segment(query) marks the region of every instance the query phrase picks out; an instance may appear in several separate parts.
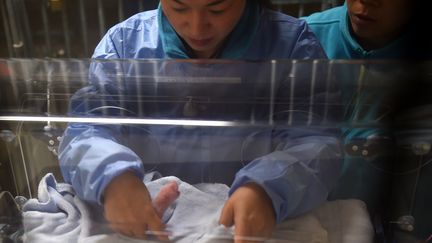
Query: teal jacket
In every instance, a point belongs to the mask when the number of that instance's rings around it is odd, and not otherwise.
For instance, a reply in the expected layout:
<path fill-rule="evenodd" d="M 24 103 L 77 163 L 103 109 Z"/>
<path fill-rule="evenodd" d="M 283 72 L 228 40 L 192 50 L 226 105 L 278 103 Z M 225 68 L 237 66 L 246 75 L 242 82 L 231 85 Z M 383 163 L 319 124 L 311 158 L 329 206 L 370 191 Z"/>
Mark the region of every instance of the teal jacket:
<path fill-rule="evenodd" d="M 399 38 L 390 43 L 386 46 L 382 48 L 369 51 L 364 50 L 352 35 L 350 28 L 350 21 L 347 12 L 347 6 L 345 5 L 327 10 L 322 12 L 316 13 L 304 18 L 312 31 L 320 41 L 329 59 L 385 59 L 416 58 L 423 54 L 418 53 L 418 49 L 415 44 L 415 36 L 413 31 L 408 31 Z"/>
<path fill-rule="evenodd" d="M 358 90 L 363 80 L 376 80 L 381 79 L 373 76 L 385 72 L 384 70 L 375 70 L 373 66 L 362 66 L 358 73 L 353 73 L 351 69 L 344 70 L 338 76 L 345 77 L 341 82 L 343 93 L 343 103 L 345 107 L 344 117 L 346 124 L 343 128 L 344 144 L 358 143 L 366 145 L 378 137 L 388 137 L 388 131 L 384 127 L 368 126 L 386 113 L 382 109 L 384 95 L 381 90 L 367 87 L 361 91 Z M 407 40 L 402 38 L 381 49 L 369 51 L 364 50 L 351 34 L 350 25 L 346 3 L 345 5 L 314 14 L 308 17 L 304 18 L 313 32 L 320 41 L 327 55 L 331 59 L 394 59 L 405 55 L 401 49 Z M 370 160 L 359 155 L 346 154 L 344 159 L 342 172 L 340 176 L 339 182 L 330 195 L 330 199 L 338 199 L 357 198 L 366 202 L 371 213 L 378 211 L 382 200 L 382 186 L 387 180 L 380 171 L 373 168 Z M 385 159 L 380 156 L 373 161 Z M 352 77 L 358 77 L 358 80 L 352 80 Z M 360 123 L 365 127 L 357 127 Z"/>
<path fill-rule="evenodd" d="M 423 6 L 416 14 L 414 24 L 401 36 L 383 48 L 370 51 L 364 50 L 352 35 L 346 4 L 322 12 L 316 13 L 304 18 L 313 32 L 320 41 L 328 57 L 332 59 L 410 59 L 432 60 L 432 45 L 430 39 L 424 36 L 429 26 L 429 15 L 420 13 L 431 9 Z M 380 156 L 366 160 L 359 156 L 345 155 L 341 176 L 336 188 L 331 192 L 330 199 L 341 198 L 359 198 L 366 202 L 370 213 L 374 214 L 387 210 L 388 203 L 389 186 L 403 176 L 393 177 L 383 171 L 384 166 L 399 161 L 387 156 Z M 344 104 L 348 104 L 345 110 L 345 120 L 349 123 L 354 122 L 358 116 L 364 122 L 371 121 L 383 114 L 378 107 L 382 104 L 386 93 L 396 89 L 371 89 L 359 92 L 351 87 L 357 87 L 352 79 L 346 79 L 342 81 L 344 93 Z M 422 176 L 419 180 L 417 191 L 417 195 L 422 195 L 422 200 L 417 200 L 412 213 L 416 220 L 415 234 L 425 238 L 430 234 L 430 218 L 432 214 L 428 202 L 432 201 L 432 196 L 426 192 L 430 184 L 427 167 L 422 168 Z M 381 129 L 363 128 L 352 128 L 344 129 L 345 145 L 357 140 L 364 141 L 373 141 L 373 137 L 379 136 L 384 137 L 386 132 Z M 382 78 L 393 76 L 397 69 L 396 65 L 390 70 L 372 70 L 374 65 L 364 65 L 362 69 L 363 74 L 358 75 L 358 77 L 373 75 L 377 73 L 393 73 L 393 75 L 387 75 Z M 366 77 L 363 79 L 382 80 L 378 77 L 371 78 Z M 347 74 L 347 77 L 354 77 L 354 74 Z M 390 154 L 397 154 L 392 150 Z M 357 99 L 356 103 L 351 102 Z"/>

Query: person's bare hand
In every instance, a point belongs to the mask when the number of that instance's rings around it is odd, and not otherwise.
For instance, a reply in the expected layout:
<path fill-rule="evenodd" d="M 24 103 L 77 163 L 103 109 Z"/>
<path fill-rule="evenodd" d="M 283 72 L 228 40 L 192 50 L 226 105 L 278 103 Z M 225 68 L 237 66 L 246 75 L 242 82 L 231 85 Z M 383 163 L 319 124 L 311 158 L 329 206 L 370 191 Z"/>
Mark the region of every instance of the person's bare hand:
<path fill-rule="evenodd" d="M 165 226 L 161 221 L 162 214 L 168 207 L 179 195 L 177 184 L 174 182 L 168 184 L 163 187 L 158 195 L 153 202 L 147 189 L 143 182 L 131 172 L 126 172 L 113 179 L 104 191 L 104 202 L 105 216 L 112 229 L 122 234 L 135 238 L 146 239 L 149 231 L 160 240 L 167 241 L 169 237 L 164 232 Z"/>
<path fill-rule="evenodd" d="M 258 242 L 253 240 L 255 238 L 270 238 L 276 225 L 275 214 L 271 200 L 265 191 L 258 185 L 254 183 L 247 183 L 236 190 L 231 196 L 225 204 L 218 222 L 228 227 L 235 225 L 235 243 Z"/>

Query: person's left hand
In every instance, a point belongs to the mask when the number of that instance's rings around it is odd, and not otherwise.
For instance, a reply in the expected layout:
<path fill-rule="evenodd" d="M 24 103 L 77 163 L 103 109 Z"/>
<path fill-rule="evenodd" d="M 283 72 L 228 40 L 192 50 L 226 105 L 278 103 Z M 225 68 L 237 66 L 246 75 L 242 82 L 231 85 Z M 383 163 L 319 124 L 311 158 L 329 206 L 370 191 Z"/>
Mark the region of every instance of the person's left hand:
<path fill-rule="evenodd" d="M 218 222 L 228 227 L 235 225 L 235 243 L 256 242 L 258 241 L 252 241 L 253 237 L 266 238 L 272 237 L 271 236 L 276 224 L 275 214 L 271 200 L 263 188 L 254 183 L 247 183 L 236 190 L 231 196 L 225 204 Z"/>

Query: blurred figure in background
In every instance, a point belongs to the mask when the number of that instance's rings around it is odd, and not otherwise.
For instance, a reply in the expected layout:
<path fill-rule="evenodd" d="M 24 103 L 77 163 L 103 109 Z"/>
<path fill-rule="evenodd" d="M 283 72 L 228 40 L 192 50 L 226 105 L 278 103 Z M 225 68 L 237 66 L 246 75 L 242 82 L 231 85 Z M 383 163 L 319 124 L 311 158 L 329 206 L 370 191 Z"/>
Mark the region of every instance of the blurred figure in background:
<path fill-rule="evenodd" d="M 336 7 L 319 13 L 316 13 L 304 18 L 321 43 L 327 54 L 330 59 L 421 59 L 430 58 L 430 43 L 426 41 L 420 36 L 424 34 L 422 27 L 425 23 L 422 15 L 424 7 L 420 0 L 347 0 L 343 6 Z"/>
<path fill-rule="evenodd" d="M 406 109 L 410 110 L 419 106 L 428 105 L 428 101 L 419 101 L 424 95 L 412 95 L 429 86 L 421 82 L 422 73 L 426 74 L 421 65 L 416 67 L 416 61 L 431 60 L 432 56 L 432 43 L 427 36 L 430 28 L 430 12 L 432 0 L 346 0 L 343 5 L 322 12 L 316 13 L 304 18 L 321 43 L 326 53 L 330 59 L 370 59 L 409 61 L 410 67 L 401 65 L 387 65 L 388 68 L 379 68 L 375 64 L 364 65 L 357 80 L 347 79 L 342 81 L 345 110 L 345 119 L 349 125 L 358 122 L 365 124 L 375 121 L 385 113 L 376 108 L 386 105 L 384 100 L 392 93 L 392 101 L 387 100 L 387 104 L 392 110 L 387 113 L 395 117 Z M 340 181 L 330 197 L 331 199 L 344 198 L 360 198 L 366 202 L 372 215 L 376 213 L 385 214 L 389 204 L 395 204 L 399 202 L 387 200 L 392 192 L 391 187 L 400 187 L 401 183 L 391 185 L 391 180 L 398 180 L 389 168 L 413 162 L 398 159 L 394 144 L 386 149 L 380 145 L 392 143 L 392 137 L 396 132 L 388 121 L 380 123 L 381 127 L 377 128 L 345 127 L 344 132 L 345 144 L 356 144 L 352 141 L 361 141 L 365 144 L 371 143 L 380 148 L 376 157 L 346 156 Z M 425 237 L 432 232 L 427 232 L 428 221 L 432 214 L 428 203 L 416 202 L 416 213 L 415 217 L 419 223 L 415 230 Z M 395 84 L 385 89 L 360 87 L 367 76 L 379 74 L 383 77 L 375 80 L 387 80 Z M 425 188 L 429 183 L 424 177 L 420 179 L 418 191 L 423 190 L 423 197 Z M 405 202 L 410 195 L 404 195 L 405 199 L 397 199 Z M 405 183 L 404 187 L 410 187 L 411 183 Z M 431 198 L 427 196 L 423 198 L 430 202 Z M 411 187 L 406 191 L 412 191 Z"/>

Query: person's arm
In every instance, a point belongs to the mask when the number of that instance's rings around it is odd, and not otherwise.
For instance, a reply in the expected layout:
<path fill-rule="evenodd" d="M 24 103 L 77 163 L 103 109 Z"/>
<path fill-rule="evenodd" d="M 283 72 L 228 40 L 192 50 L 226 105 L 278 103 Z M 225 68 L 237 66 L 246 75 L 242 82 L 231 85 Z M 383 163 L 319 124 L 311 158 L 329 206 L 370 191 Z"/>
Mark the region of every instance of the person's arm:
<path fill-rule="evenodd" d="M 276 221 L 279 223 L 288 217 L 292 217 L 308 211 L 323 203 L 326 199 L 330 190 L 334 185 L 339 175 L 342 155 L 339 139 L 332 136 L 320 135 L 302 136 L 295 138 L 290 138 L 294 131 L 290 130 L 280 136 L 286 136 L 287 142 L 284 144 L 280 144 L 278 149 L 272 153 L 254 160 L 246 166 L 237 174 L 234 182 L 231 188 L 231 193 L 235 192 L 241 186 L 249 182 L 253 182 L 261 186 L 272 200 L 272 204 L 276 214 Z M 305 131 L 295 131 L 301 133 Z"/>
<path fill-rule="evenodd" d="M 118 232 L 135 238 L 146 239 L 148 234 L 148 230 L 159 236 L 160 240 L 168 240 L 167 236 L 160 233 L 164 230 L 164 226 L 161 220 L 161 218 L 152 204 L 152 200 L 146 187 L 140 179 L 131 172 L 126 172 L 112 179 L 104 191 L 104 205 L 105 217 L 110 224 L 111 228 Z"/>
<path fill-rule="evenodd" d="M 338 138 L 330 135 L 314 135 L 308 136 L 304 134 L 296 138 L 292 129 L 285 134 L 278 134 L 285 137 L 287 142 L 279 145 L 276 151 L 254 160 L 237 173 L 235 180 L 230 190 L 230 197 L 224 208 L 219 223 L 230 227 L 235 221 L 236 236 L 270 237 L 276 223 L 280 223 L 287 218 L 297 216 L 321 205 L 326 199 L 330 190 L 339 176 L 342 155 Z M 296 131 L 301 134 L 306 131 Z M 239 239 L 235 242 L 244 242 Z"/>
<path fill-rule="evenodd" d="M 160 216 L 154 206 L 143 182 L 144 169 L 140 158 L 124 144 L 123 137 L 128 128 L 121 125 L 112 124 L 108 125 L 85 123 L 71 123 L 65 132 L 59 150 L 59 157 L 62 173 L 65 180 L 73 186 L 78 196 L 87 201 L 104 205 L 106 219 L 114 230 L 132 237 L 145 238 L 148 231 L 159 232 L 164 229 Z M 93 60 L 90 67 L 89 76 L 89 85 L 76 93 L 71 100 L 70 116 L 83 117 L 99 117 L 103 116 L 120 117 L 128 107 L 123 107 L 121 96 L 127 93 L 124 88 L 122 80 L 117 80 L 124 75 L 124 64 L 114 61 L 109 62 Z M 117 47 L 111 36 L 113 34 L 110 30 L 95 50 L 94 58 L 119 58 L 118 50 L 122 47 Z M 166 235 L 158 235 L 159 240 L 167 240 Z"/>
<path fill-rule="evenodd" d="M 236 218 L 245 215 L 258 215 L 247 223 L 239 225 L 235 224 L 237 234 L 237 227 L 245 228 L 240 232 L 252 232 L 254 236 L 269 237 L 268 232 L 273 230 L 275 223 L 280 223 L 287 218 L 296 216 L 315 208 L 324 202 L 339 176 L 342 161 L 341 132 L 339 128 L 341 115 L 340 90 L 335 86 L 316 80 L 315 86 L 310 85 L 312 79 L 304 73 L 311 73 L 313 62 L 300 64 L 292 69 L 289 75 L 284 75 L 292 78 L 296 85 L 294 102 L 292 105 L 290 94 L 291 81 L 289 80 L 281 85 L 277 95 L 274 121 L 281 126 L 275 127 L 271 136 L 274 147 L 269 154 L 253 160 L 238 172 L 231 188 L 229 201 L 224 207 L 239 208 L 235 205 L 250 204 L 251 211 L 247 212 L 238 211 L 229 216 L 225 214 L 221 216 L 220 223 L 229 226 L 231 221 L 237 222 Z M 249 196 L 238 197 L 237 194 L 243 194 L 244 186 L 252 183 L 266 193 L 264 195 L 258 189 L 251 192 Z M 260 221 L 267 221 L 266 227 L 259 230 L 252 228 Z M 274 213 L 273 223 L 267 213 L 270 209 Z M 259 208 L 253 206 L 258 199 L 252 200 L 253 197 L 260 198 Z M 311 94 L 311 87 L 315 87 L 315 92 Z M 292 117 L 292 125 L 288 126 L 288 122 Z M 326 76 L 321 73 L 317 77 Z M 308 124 L 309 118 L 312 123 Z M 321 71 L 319 67 L 314 68 Z M 329 86 L 332 90 L 327 90 Z M 328 112 L 324 111 L 328 108 Z"/>
<path fill-rule="evenodd" d="M 93 202 L 101 203 L 101 197 L 105 188 L 113 178 L 127 171 L 133 171 L 138 178 L 143 178 L 144 171 L 140 158 L 130 149 L 122 144 L 123 126 L 113 124 L 107 125 L 84 123 L 70 123 L 65 132 L 59 148 L 59 157 L 61 169 L 64 179 L 73 186 L 80 198 Z M 118 62 L 91 61 L 89 72 L 89 82 L 87 86 L 75 93 L 70 102 L 69 116 L 84 117 L 121 116 L 120 109 L 114 107 L 120 107 L 119 94 L 123 93 L 122 87 L 118 85 L 118 74 L 123 71 L 118 69 Z M 113 32 L 109 31 L 96 48 L 93 58 L 119 58 L 118 48 L 112 38 Z"/>
<path fill-rule="evenodd" d="M 150 196 L 149 192 L 143 182 L 131 172 L 125 172 L 112 180 L 105 189 L 103 198 L 105 211 L 105 216 L 110 225 L 114 230 L 123 234 L 131 236 L 135 238 L 146 239 L 150 230 L 159 240 L 168 241 L 167 235 L 164 231 L 165 227 L 161 219 L 165 210 L 176 200 L 179 195 L 178 186 L 175 182 L 167 184 L 163 187 L 154 200 Z"/>
<path fill-rule="evenodd" d="M 220 218 L 219 223 L 228 227 L 235 225 L 235 243 L 246 242 L 249 240 L 262 240 L 263 238 L 267 238 L 271 236 L 276 224 L 275 215 L 271 199 L 261 186 L 253 182 L 248 182 L 237 189 L 230 197 L 223 207 Z"/>

